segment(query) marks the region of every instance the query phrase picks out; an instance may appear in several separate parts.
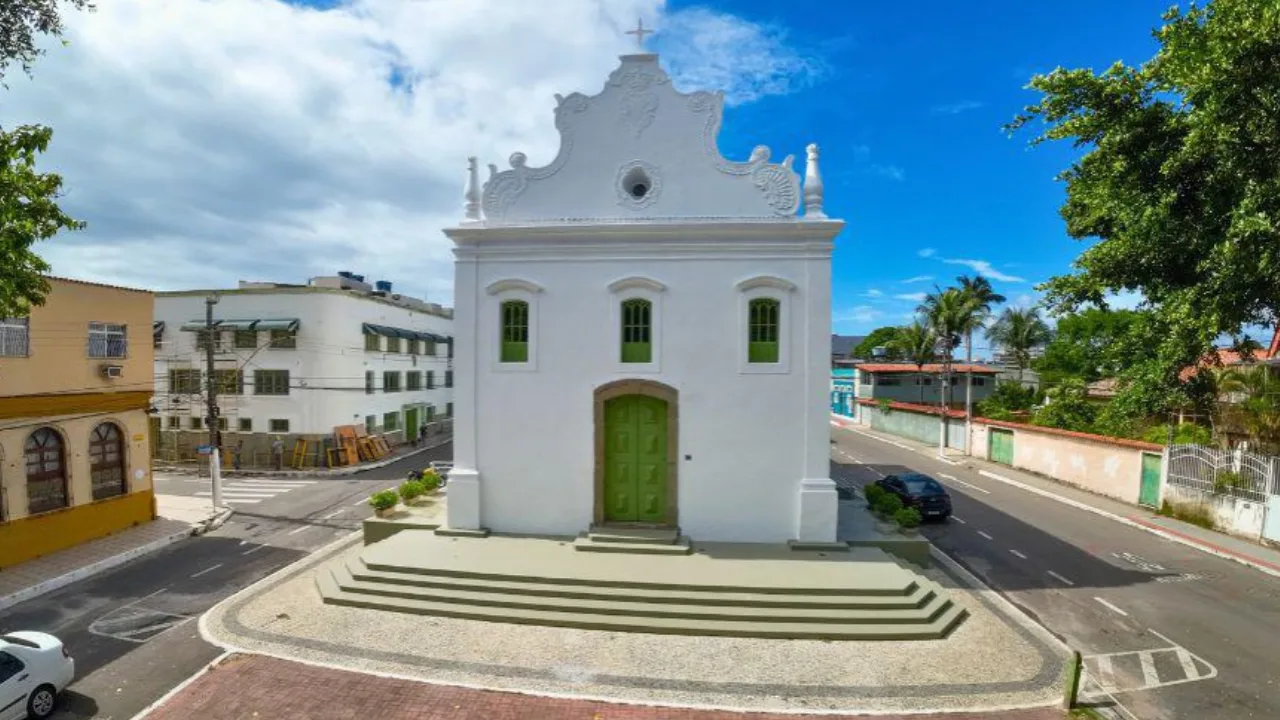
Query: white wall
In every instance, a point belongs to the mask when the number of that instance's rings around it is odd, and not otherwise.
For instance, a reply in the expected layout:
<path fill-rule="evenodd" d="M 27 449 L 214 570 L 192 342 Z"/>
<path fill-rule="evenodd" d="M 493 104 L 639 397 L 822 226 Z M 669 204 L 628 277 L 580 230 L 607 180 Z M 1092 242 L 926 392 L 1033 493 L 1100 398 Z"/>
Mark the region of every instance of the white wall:
<path fill-rule="evenodd" d="M 421 403 L 435 405 L 437 415 L 443 414 L 454 393 L 443 385 L 448 362 L 446 346 L 438 344 L 436 358 L 364 351 L 362 322 L 453 336 L 453 320 L 350 294 L 313 290 L 275 291 L 220 291 L 220 301 L 214 308 L 214 319 L 300 319 L 296 349 L 233 350 L 231 333 L 223 335 L 223 352 L 216 355 L 216 369 L 243 368 L 245 375 L 245 395 L 220 397 L 219 404 L 228 420 L 228 433 L 236 433 L 238 418 L 251 418 L 254 433 L 268 432 L 270 419 L 288 419 L 290 434 L 329 434 L 335 425 L 364 424 L 366 415 L 376 415 L 380 426 L 384 413 L 399 412 L 406 405 Z M 181 415 L 183 430 L 190 427 L 187 417 L 204 414 L 202 397 L 169 395 L 168 370 L 172 368 L 205 368 L 204 353 L 196 351 L 196 333 L 179 330 L 184 323 L 205 318 L 204 293 L 156 295 L 156 319 L 166 323 L 162 346 L 156 350 L 156 396 L 163 429 L 168 429 L 168 415 Z M 401 371 L 401 388 L 405 387 L 404 371 L 424 371 L 435 370 L 437 390 L 382 393 L 383 371 Z M 291 385 L 289 396 L 257 396 L 252 391 L 254 369 L 289 369 Z M 365 394 L 365 371 L 375 371 L 376 393 Z M 259 347 L 268 345 L 269 334 L 259 333 Z"/>
<path fill-rule="evenodd" d="M 601 385 L 622 378 L 650 379 L 672 386 L 679 392 L 678 485 L 678 524 L 687 535 L 704 540 L 781 542 L 797 536 L 801 480 L 828 477 L 828 420 L 830 271 L 828 242 L 734 241 L 723 237 L 698 241 L 721 243 L 714 249 L 683 240 L 674 245 L 618 239 L 607 248 L 579 249 L 563 254 L 487 242 L 483 261 L 472 260 L 470 250 L 460 249 L 457 282 L 459 397 L 475 395 L 475 414 L 461 401 L 455 431 L 455 463 L 479 470 L 481 522 L 496 531 L 575 534 L 592 524 L 594 496 L 593 390 Z M 608 285 L 628 276 L 644 276 L 662 283 L 660 319 L 654 324 L 656 368 L 641 371 L 618 362 L 619 331 L 613 305 L 630 294 L 611 294 Z M 744 279 L 768 275 L 794 283 L 795 290 L 756 289 L 782 297 L 781 367 L 767 373 L 745 363 L 746 323 L 744 293 L 735 286 Z M 499 303 L 510 296 L 531 301 L 531 368 L 517 370 L 498 363 Z M 511 290 L 492 295 L 485 289 L 494 282 L 516 278 L 536 283 L 542 292 Z"/>

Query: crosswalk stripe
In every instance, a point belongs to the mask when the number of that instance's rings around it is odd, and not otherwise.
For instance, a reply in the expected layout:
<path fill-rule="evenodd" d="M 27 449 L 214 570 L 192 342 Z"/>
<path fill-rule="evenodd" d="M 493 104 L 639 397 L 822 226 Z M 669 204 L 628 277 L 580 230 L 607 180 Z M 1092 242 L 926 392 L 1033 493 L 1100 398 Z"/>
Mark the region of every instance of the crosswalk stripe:
<path fill-rule="evenodd" d="M 299 488 L 288 486 L 279 486 L 260 484 L 252 484 L 235 483 L 222 486 L 228 488 L 277 492 L 288 492 Z"/>
<path fill-rule="evenodd" d="M 1155 668 L 1154 659 L 1151 651 L 1144 651 L 1139 654 L 1145 684 L 1149 686 L 1160 684 L 1159 676 Z"/>
<path fill-rule="evenodd" d="M 1199 677 L 1199 673 L 1196 667 L 1193 659 L 1190 653 L 1179 646 L 1176 650 L 1176 654 L 1185 674 L 1188 679 L 1194 679 Z"/>
<path fill-rule="evenodd" d="M 245 491 L 229 490 L 224 490 L 221 494 L 225 497 L 237 497 L 265 499 L 273 497 L 279 493 Z M 196 494 L 197 497 L 211 497 L 213 493 L 205 491 Z"/>
<path fill-rule="evenodd" d="M 1104 655 L 1096 658 L 1096 662 L 1098 671 L 1098 683 L 1103 690 L 1110 690 L 1115 688 L 1111 657 Z"/>
<path fill-rule="evenodd" d="M 236 482 L 247 484 L 276 485 L 294 487 L 299 487 L 314 484 L 317 481 L 300 481 L 278 480 L 263 479 L 259 480 L 251 479 L 244 479 Z"/>
<path fill-rule="evenodd" d="M 236 505 L 245 504 L 256 504 L 262 501 L 257 499 L 252 500 L 244 499 L 225 499 L 224 502 L 238 504 Z"/>

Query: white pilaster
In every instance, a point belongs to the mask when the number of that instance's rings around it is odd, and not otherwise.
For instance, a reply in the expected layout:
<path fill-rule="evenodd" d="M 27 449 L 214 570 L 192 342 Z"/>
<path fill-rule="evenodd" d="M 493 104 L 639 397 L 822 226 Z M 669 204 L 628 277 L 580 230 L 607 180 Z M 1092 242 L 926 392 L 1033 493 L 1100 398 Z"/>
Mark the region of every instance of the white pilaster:
<path fill-rule="evenodd" d="M 477 409 L 479 400 L 478 371 L 478 267 L 474 258 L 458 258 L 455 264 L 455 312 L 454 317 L 455 339 L 455 380 L 454 467 L 449 474 L 447 490 L 447 525 L 459 529 L 481 529 L 482 525 L 480 474 L 477 466 L 478 440 Z"/>

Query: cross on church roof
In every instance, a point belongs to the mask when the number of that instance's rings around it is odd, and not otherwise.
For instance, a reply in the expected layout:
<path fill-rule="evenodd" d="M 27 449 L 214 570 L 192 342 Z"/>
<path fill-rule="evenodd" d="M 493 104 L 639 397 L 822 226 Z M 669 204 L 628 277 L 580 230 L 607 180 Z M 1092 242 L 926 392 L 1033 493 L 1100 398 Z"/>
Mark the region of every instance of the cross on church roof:
<path fill-rule="evenodd" d="M 626 34 L 635 35 L 637 40 L 637 45 L 640 50 L 644 50 L 644 40 L 646 35 L 653 34 L 656 32 L 644 27 L 642 17 L 638 21 L 636 29 L 627 31 Z"/>

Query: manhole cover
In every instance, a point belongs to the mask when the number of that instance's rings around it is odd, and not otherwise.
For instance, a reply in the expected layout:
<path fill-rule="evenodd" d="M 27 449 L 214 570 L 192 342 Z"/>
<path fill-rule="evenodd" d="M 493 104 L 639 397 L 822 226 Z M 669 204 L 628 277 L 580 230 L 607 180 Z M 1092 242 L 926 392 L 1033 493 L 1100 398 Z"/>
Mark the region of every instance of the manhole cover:
<path fill-rule="evenodd" d="M 89 627 L 90 632 L 99 635 L 137 643 L 142 643 L 163 632 L 187 621 L 189 617 L 133 606 L 127 606 L 110 612 L 93 621 Z"/>

